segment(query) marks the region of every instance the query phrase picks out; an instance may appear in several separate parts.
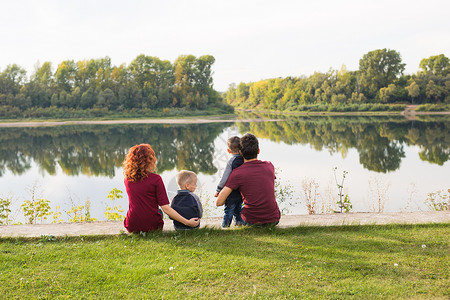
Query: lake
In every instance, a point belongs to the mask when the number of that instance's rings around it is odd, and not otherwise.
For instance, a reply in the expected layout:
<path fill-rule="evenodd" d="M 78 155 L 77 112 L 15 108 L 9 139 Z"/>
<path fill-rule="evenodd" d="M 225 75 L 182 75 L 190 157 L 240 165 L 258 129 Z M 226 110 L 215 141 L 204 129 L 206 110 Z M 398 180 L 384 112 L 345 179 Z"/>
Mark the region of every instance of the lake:
<path fill-rule="evenodd" d="M 198 193 L 204 203 L 206 216 L 222 216 L 222 208 L 215 208 L 213 195 L 229 156 L 226 150 L 227 137 L 251 132 L 259 138 L 261 151 L 258 159 L 271 161 L 277 169 L 278 196 L 280 207 L 285 214 L 307 214 L 306 195 L 315 200 L 314 209 L 317 214 L 339 209 L 335 204 L 339 193 L 336 183 L 343 185 L 343 194 L 348 196 L 355 212 L 383 211 L 388 212 L 430 210 L 425 202 L 428 193 L 450 189 L 450 118 L 446 116 L 436 117 L 424 117 L 420 120 L 409 121 L 402 117 L 278 117 L 282 120 L 263 122 L 226 122 L 220 123 L 163 125 L 157 124 L 77 125 L 0 128 L 0 198 L 10 198 L 12 202 L 12 217 L 14 222 L 25 222 L 20 206 L 24 200 L 31 199 L 34 190 L 35 198 L 50 199 L 52 210 L 59 206 L 63 221 L 68 219 L 67 213 L 73 206 L 82 205 L 89 199 L 91 216 L 103 221 L 106 207 L 119 205 L 126 210 L 128 203 L 124 185 L 121 164 L 129 148 L 135 144 L 150 143 L 156 152 L 158 160 L 157 167 L 166 185 L 169 197 L 173 197 L 177 189 L 175 179 L 177 171 L 184 169 L 191 170 L 199 174 Z M 124 191 L 124 198 L 114 203 L 106 198 L 113 187 Z M 342 184 L 343 171 L 347 174 Z"/>

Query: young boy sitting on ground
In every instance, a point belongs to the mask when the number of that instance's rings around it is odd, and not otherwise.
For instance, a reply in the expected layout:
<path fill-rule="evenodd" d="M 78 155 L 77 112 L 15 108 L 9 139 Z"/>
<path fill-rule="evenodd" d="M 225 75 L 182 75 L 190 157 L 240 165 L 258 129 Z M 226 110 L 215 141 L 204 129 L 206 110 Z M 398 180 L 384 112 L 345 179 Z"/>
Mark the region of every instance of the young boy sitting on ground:
<path fill-rule="evenodd" d="M 232 171 L 244 163 L 243 157 L 239 154 L 240 148 L 240 137 L 234 136 L 229 138 L 227 142 L 228 148 L 227 150 L 232 156 L 228 162 L 225 169 L 214 196 L 217 197 L 225 185 Z M 223 220 L 222 227 L 229 227 L 231 223 L 234 215 L 236 225 L 244 225 L 245 223 L 241 217 L 242 206 L 243 200 L 241 194 L 239 190 L 233 190 L 227 198 L 225 202 L 224 215 Z"/>
<path fill-rule="evenodd" d="M 203 211 L 202 205 L 198 196 L 193 193 L 197 186 L 197 176 L 194 172 L 190 171 L 182 170 L 177 175 L 177 183 L 180 189 L 177 191 L 177 195 L 173 199 L 170 206 L 182 216 L 187 219 L 196 218 L 201 218 Z M 173 220 L 175 230 L 185 230 L 194 229 L 191 227 L 187 226 L 175 220 Z M 198 228 L 200 226 L 200 222 L 199 225 L 194 228 Z"/>

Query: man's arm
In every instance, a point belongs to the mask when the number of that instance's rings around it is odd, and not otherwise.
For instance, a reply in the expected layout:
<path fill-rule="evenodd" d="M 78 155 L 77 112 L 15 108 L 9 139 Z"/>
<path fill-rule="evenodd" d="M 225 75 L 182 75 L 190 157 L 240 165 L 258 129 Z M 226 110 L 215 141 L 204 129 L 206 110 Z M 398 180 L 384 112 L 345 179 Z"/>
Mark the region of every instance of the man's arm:
<path fill-rule="evenodd" d="M 216 206 L 220 206 L 224 205 L 227 198 L 230 194 L 232 191 L 232 189 L 226 186 L 221 190 L 221 191 L 218 196 L 217 200 L 216 201 Z"/>

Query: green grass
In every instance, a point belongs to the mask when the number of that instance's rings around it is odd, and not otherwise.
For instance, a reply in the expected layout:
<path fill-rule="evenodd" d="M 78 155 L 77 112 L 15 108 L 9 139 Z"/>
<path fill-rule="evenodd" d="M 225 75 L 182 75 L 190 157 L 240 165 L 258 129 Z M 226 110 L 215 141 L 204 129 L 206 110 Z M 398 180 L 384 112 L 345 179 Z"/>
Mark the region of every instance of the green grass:
<path fill-rule="evenodd" d="M 336 227 L 302 227 L 287 229 L 266 229 L 248 228 L 233 230 L 202 229 L 188 232 L 157 232 L 145 236 L 124 234 L 120 236 L 59 238 L 43 237 L 39 239 L 0 239 L 0 289 L 3 299 L 64 299 L 68 298 L 81 299 L 190 299 L 196 298 L 207 299 L 377 299 L 449 299 L 449 246 L 450 224 L 435 225 L 340 226 Z"/>

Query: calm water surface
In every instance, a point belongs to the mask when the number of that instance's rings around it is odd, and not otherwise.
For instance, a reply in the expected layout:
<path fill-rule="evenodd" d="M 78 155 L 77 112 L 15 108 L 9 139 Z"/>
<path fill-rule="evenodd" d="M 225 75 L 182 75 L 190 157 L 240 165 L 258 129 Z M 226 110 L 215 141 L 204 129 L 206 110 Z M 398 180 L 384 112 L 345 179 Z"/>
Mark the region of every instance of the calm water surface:
<path fill-rule="evenodd" d="M 106 197 L 111 189 L 117 188 L 125 192 L 121 164 L 128 149 L 135 144 L 148 143 L 154 147 L 158 158 L 158 172 L 163 178 L 170 198 L 176 191 L 175 175 L 179 169 L 193 170 L 199 174 L 199 194 L 204 204 L 207 216 L 222 216 L 222 209 L 214 206 L 213 193 L 229 157 L 226 151 L 226 141 L 229 136 L 252 132 L 259 138 L 261 151 L 259 159 L 271 161 L 277 169 L 277 180 L 282 188 L 288 188 L 293 194 L 284 200 L 280 199 L 280 206 L 286 214 L 308 214 L 305 198 L 305 186 L 313 187 L 306 190 L 316 194 L 316 211 L 321 212 L 330 209 L 337 209 L 335 205 L 338 193 L 333 168 L 337 167 L 336 176 L 340 183 L 343 170 L 348 172 L 344 182 L 344 192 L 349 195 L 354 211 L 383 211 L 387 212 L 428 210 L 425 200 L 428 193 L 450 188 L 450 121 L 448 117 L 429 118 L 424 121 L 407 121 L 403 118 L 367 117 L 291 117 L 274 122 L 179 125 L 90 125 L 14 128 L 0 128 L 0 197 L 13 199 L 12 216 L 15 222 L 25 222 L 20 207 L 24 200 L 31 198 L 31 190 L 35 187 L 37 198 L 45 198 L 51 201 L 52 210 L 58 205 L 61 209 L 63 219 L 67 220 L 66 212 L 74 205 L 84 205 L 86 200 L 91 201 L 91 216 L 103 221 L 106 206 L 121 206 L 126 209 L 128 202 L 127 196 L 113 204 Z"/>

